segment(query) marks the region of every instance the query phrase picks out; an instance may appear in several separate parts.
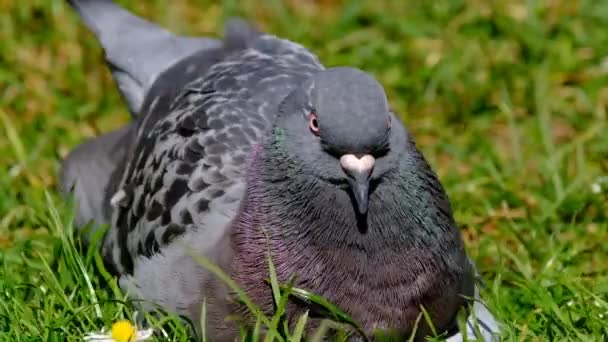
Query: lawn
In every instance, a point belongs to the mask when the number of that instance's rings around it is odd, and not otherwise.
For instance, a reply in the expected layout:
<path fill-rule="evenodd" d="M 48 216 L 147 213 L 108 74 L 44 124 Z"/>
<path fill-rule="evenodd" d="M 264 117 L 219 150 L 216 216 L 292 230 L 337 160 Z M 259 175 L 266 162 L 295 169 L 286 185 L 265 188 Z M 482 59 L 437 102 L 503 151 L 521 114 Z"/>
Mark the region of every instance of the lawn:
<path fill-rule="evenodd" d="M 402 1 L 274 0 L 220 1 L 193 0 L 121 0 L 120 4 L 177 32 L 198 35 L 219 35 L 224 19 L 236 14 L 251 19 L 266 31 L 301 43 L 316 53 L 326 65 L 352 65 L 374 74 L 387 89 L 393 108 L 398 112 L 446 186 L 469 253 L 488 284 L 482 295 L 504 326 L 505 340 L 571 340 L 598 341 L 608 339 L 608 124 L 608 1 L 596 0 L 502 0 Z M 96 253 L 80 251 L 78 239 L 72 234 L 70 205 L 56 191 L 58 167 L 63 156 L 85 139 L 121 126 L 130 118 L 105 65 L 100 47 L 63 0 L 0 0 L 0 341 L 52 341 L 79 340 L 84 333 L 106 326 L 120 317 L 130 317 L 132 311 L 113 279 L 107 276 Z M 173 340 L 187 340 L 184 328 L 171 316 L 161 318 Z"/>

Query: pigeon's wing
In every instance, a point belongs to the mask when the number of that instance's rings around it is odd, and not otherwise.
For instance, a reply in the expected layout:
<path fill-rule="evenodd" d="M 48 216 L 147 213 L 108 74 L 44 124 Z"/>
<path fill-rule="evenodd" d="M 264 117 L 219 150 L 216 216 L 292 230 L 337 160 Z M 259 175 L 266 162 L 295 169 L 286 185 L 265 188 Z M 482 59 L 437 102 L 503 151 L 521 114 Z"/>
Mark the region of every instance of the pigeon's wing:
<path fill-rule="evenodd" d="M 137 130 L 145 130 L 167 113 L 171 104 L 183 86 L 204 75 L 207 69 L 235 50 L 244 48 L 259 34 L 252 26 L 242 20 L 232 19 L 226 23 L 224 40 L 220 41 L 204 38 L 188 38 L 175 36 L 156 25 L 135 16 L 108 0 L 71 0 L 70 2 L 99 40 L 106 52 L 106 57 L 117 83 L 133 114 L 154 112 L 151 118 L 141 114 L 128 126 L 85 142 L 71 153 L 62 164 L 60 188 L 64 194 L 73 191 L 78 206 L 74 223 L 79 229 L 91 221 L 97 225 L 111 223 L 113 207 L 110 203 L 113 195 L 116 202 L 120 202 L 121 193 L 116 193 L 117 184 L 121 179 L 126 161 L 137 138 Z"/>
<path fill-rule="evenodd" d="M 173 78 L 181 79 L 210 55 L 197 53 L 174 66 L 153 85 L 143 106 L 142 119 L 117 192 L 119 200 L 114 208 L 112 229 L 107 234 L 102 251 L 108 270 L 120 276 L 120 286 L 131 295 L 197 321 L 203 299 L 207 299 L 208 331 L 211 337 L 227 332 L 225 317 L 229 314 L 225 305 L 226 289 L 192 257 L 191 253 L 201 254 L 217 265 L 225 265 L 231 254 L 228 227 L 240 207 L 245 188 L 244 175 L 247 169 L 247 159 L 252 148 L 269 130 L 279 104 L 291 89 L 322 68 L 316 57 L 299 45 L 262 34 L 250 44 L 250 48 L 237 52 L 233 48 L 243 44 L 244 40 L 232 39 L 225 43 L 233 52 L 223 57 L 191 83 L 183 84 Z M 245 38 L 243 32 L 236 25 L 226 36 Z M 232 340 L 226 337 L 218 340 Z"/>
<path fill-rule="evenodd" d="M 133 115 L 137 116 L 148 89 L 160 74 L 172 65 L 197 51 L 205 49 L 214 49 L 220 46 L 221 42 L 215 39 L 177 36 L 159 26 L 134 15 L 109 0 L 68 0 L 71 5 L 81 17 L 85 24 L 95 35 L 104 49 L 107 61 L 117 84 Z"/>
<path fill-rule="evenodd" d="M 119 129 L 89 140 L 78 147 L 67 156 L 61 166 L 59 185 L 61 191 L 65 194 L 73 192 L 75 205 L 75 226 L 80 227 L 93 222 L 98 225 L 110 224 L 111 215 L 109 201 L 104 201 L 112 190 L 110 185 L 115 173 L 123 162 L 129 146 L 131 133 L 134 127 L 133 123 Z"/>
<path fill-rule="evenodd" d="M 267 35 L 261 35 L 246 49 L 229 53 L 189 84 L 169 81 L 176 77 L 187 74 L 189 67 L 204 59 L 197 53 L 174 66 L 153 85 L 146 99 L 132 154 L 128 158 L 118 193 L 123 200 L 116 203 L 112 229 L 106 237 L 102 253 L 112 271 L 119 274 L 132 273 L 138 264 L 143 265 L 137 259 L 150 258 L 161 250 L 165 253 L 176 237 L 189 233 L 210 241 L 221 235 L 235 213 L 245 189 L 244 180 L 247 158 L 252 147 L 269 131 L 280 102 L 288 92 L 322 67 L 316 57 L 299 45 Z M 204 247 L 197 246 L 197 250 L 204 251 Z M 190 242 L 197 240 L 191 236 Z"/>

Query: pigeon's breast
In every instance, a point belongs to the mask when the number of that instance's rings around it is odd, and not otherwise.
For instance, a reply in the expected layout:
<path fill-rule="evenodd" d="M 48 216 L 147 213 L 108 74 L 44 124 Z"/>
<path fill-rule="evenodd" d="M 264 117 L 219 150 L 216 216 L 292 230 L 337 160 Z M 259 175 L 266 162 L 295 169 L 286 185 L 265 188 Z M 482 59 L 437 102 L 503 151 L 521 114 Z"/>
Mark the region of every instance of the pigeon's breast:
<path fill-rule="evenodd" d="M 149 99 L 148 114 L 142 116 L 133 151 L 124 172 L 115 205 L 112 229 L 105 239 L 104 253 L 109 262 L 115 266 L 118 273 L 132 273 L 135 258 L 140 255 L 150 257 L 186 231 L 197 229 L 203 235 L 208 230 L 225 229 L 223 222 L 216 219 L 219 211 L 227 224 L 232 217 L 244 192 L 244 172 L 249 153 L 253 145 L 268 133 L 280 102 L 292 89 L 321 68 L 315 57 L 298 45 L 263 35 L 252 47 L 229 56 L 222 61 L 210 67 L 205 75 L 184 86 L 167 110 L 160 106 L 166 113 L 153 113 L 161 97 Z M 211 216 L 214 220 L 212 227 L 207 221 Z M 155 122 L 145 122 L 153 117 Z"/>

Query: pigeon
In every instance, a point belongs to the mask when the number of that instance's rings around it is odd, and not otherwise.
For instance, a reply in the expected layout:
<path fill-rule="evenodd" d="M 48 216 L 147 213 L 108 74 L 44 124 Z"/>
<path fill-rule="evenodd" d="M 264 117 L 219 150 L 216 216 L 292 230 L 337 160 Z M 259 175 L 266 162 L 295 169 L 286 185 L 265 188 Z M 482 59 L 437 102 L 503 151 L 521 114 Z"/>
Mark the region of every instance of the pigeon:
<path fill-rule="evenodd" d="M 444 188 L 416 145 L 411 134 L 391 108 L 382 85 L 368 72 L 345 66 L 325 67 L 313 53 L 299 44 L 259 31 L 243 19 L 228 20 L 222 39 L 179 36 L 137 16 L 109 0 L 69 0 L 72 6 L 103 47 L 105 58 L 133 119 L 127 126 L 85 142 L 68 155 L 61 165 L 60 190 L 76 202 L 75 226 L 83 227 L 90 223 L 110 226 L 100 246 L 105 265 L 126 292 L 198 323 L 203 301 L 206 305 L 206 332 L 212 340 L 232 340 L 238 333 L 237 323 L 226 316 L 247 314 L 226 284 L 195 260 L 192 251 L 204 256 L 233 278 L 266 313 L 274 312 L 267 257 L 271 256 L 280 282 L 294 281 L 294 286 L 316 293 L 350 314 L 370 339 L 377 329 L 423 338 L 434 331 L 454 342 L 476 337 L 493 342 L 500 333 L 499 325 L 480 299 L 476 268 L 468 257 Z M 315 308 L 293 299 L 288 306 L 288 318 Z M 458 326 L 457 313 L 468 312 L 465 329 Z M 423 319 L 415 326 L 423 307 L 428 314 L 433 327 Z"/>

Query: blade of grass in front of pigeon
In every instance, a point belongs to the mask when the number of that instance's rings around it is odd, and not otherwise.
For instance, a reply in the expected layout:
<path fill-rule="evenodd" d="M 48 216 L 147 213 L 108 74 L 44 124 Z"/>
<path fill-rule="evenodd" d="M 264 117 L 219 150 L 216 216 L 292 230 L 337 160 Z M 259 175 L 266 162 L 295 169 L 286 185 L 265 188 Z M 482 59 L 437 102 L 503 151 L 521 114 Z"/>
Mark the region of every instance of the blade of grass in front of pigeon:
<path fill-rule="evenodd" d="M 293 333 L 290 338 L 290 342 L 298 342 L 302 340 L 304 331 L 308 318 L 308 311 L 305 312 L 305 313 L 301 315 L 297 322 Z"/>
<path fill-rule="evenodd" d="M 83 279 L 91 301 L 94 307 L 96 316 L 101 319 L 102 313 L 95 290 L 92 285 L 92 283 L 88 273 L 81 259 L 80 255 L 76 251 L 75 244 L 73 240 L 73 232 L 71 223 L 67 223 L 67 229 L 60 229 L 64 226 L 62 222 L 58 211 L 49 193 L 46 191 L 44 192 L 48 208 L 51 221 L 50 223 L 54 226 L 56 232 L 60 232 L 63 253 L 71 269 L 78 270 L 81 277 L 76 277 Z"/>
<path fill-rule="evenodd" d="M 67 281 L 61 281 L 61 279 L 57 278 L 56 273 L 43 256 L 40 256 L 40 262 L 44 265 L 45 271 L 42 275 L 45 279 L 45 283 L 54 291 L 57 296 L 69 310 L 73 312 L 75 309 L 72 305 L 72 300 L 65 292 L 62 284 L 67 283 Z M 54 233 L 60 237 L 57 254 L 62 254 L 65 256 L 66 251 L 65 250 L 66 246 L 64 233 L 61 229 L 61 225 L 54 217 L 53 211 L 54 205 L 48 204 L 50 211 L 51 219 L 48 223 Z M 64 273 L 60 273 L 59 276 L 64 276 Z M 53 261 L 60 262 L 59 259 Z M 45 195 L 48 196 L 48 195 L 45 191 Z"/>
<path fill-rule="evenodd" d="M 310 341 L 315 342 L 328 341 L 328 337 L 330 337 L 329 341 L 347 341 L 350 337 L 347 332 L 351 331 L 350 327 L 346 324 L 340 323 L 330 319 L 323 319 L 321 323 L 310 339 Z M 361 335 L 362 340 L 367 342 L 368 340 L 367 336 Z M 336 331 L 339 334 L 335 335 Z M 330 334 L 333 332 L 335 334 Z"/>
<path fill-rule="evenodd" d="M 479 322 L 478 324 L 478 319 L 476 316 L 476 312 L 473 308 L 474 303 L 472 301 L 469 307 L 469 317 L 467 318 L 471 319 L 472 323 L 471 325 L 473 329 L 473 336 L 470 337 L 474 337 L 477 339 L 483 339 L 483 335 L 480 329 Z M 464 330 L 461 330 L 464 339 L 467 335 L 468 331 L 465 326 Z"/>
<path fill-rule="evenodd" d="M 421 305 L 420 308 L 422 313 L 424 317 L 426 322 L 431 330 L 433 336 L 436 336 L 437 334 L 436 328 L 435 328 L 429 313 L 427 311 L 424 307 L 424 306 Z"/>
<path fill-rule="evenodd" d="M 419 313 L 419 314 L 416 319 L 415 322 L 414 326 L 409 338 L 408 337 L 408 342 L 414 342 L 419 325 L 422 317 L 422 313 Z"/>
<path fill-rule="evenodd" d="M 261 320 L 260 316 L 257 316 L 256 318 L 256 322 L 254 326 L 252 338 L 252 342 L 256 342 L 259 341 L 261 329 Z"/>
<path fill-rule="evenodd" d="M 61 286 L 61 283 L 54 274 L 53 270 L 45 259 L 41 257 L 40 259 L 45 268 L 45 271 L 42 277 L 45 278 L 45 283 L 51 287 L 48 289 L 53 291 L 61 301 L 65 307 L 72 311 L 74 310 L 73 306 L 71 305 L 71 301 L 66 295 Z"/>
<path fill-rule="evenodd" d="M 115 299 L 116 298 L 121 298 L 124 300 L 125 296 L 119 287 L 116 278 L 114 277 L 106 270 L 103 259 L 99 251 L 94 251 L 94 264 L 101 276 L 103 278 L 110 288 Z"/>
<path fill-rule="evenodd" d="M 271 251 L 269 243 L 267 238 L 267 258 L 270 276 L 270 282 L 273 294 L 274 301 L 277 306 L 281 296 L 281 292 L 276 271 L 272 258 Z"/>
<path fill-rule="evenodd" d="M 327 319 L 324 319 L 311 337 L 310 340 L 312 342 L 319 342 L 323 341 L 328 332 L 331 325 L 331 321 Z"/>
<path fill-rule="evenodd" d="M 190 329 L 194 329 L 194 322 L 179 316 L 173 313 L 169 313 L 161 307 L 157 306 L 159 308 L 153 312 L 153 314 L 146 316 L 153 327 L 157 327 L 157 331 L 161 333 L 166 340 L 179 338 L 188 341 Z"/>
<path fill-rule="evenodd" d="M 274 315 L 271 321 L 271 328 L 274 329 L 281 338 L 282 339 L 287 338 L 288 334 L 288 330 L 285 330 L 282 322 L 286 322 L 285 315 L 286 317 L 286 308 L 291 290 L 293 286 L 291 282 L 286 286 L 286 288 L 279 296 L 279 301 L 276 305 L 276 310 Z M 278 288 L 278 282 L 276 282 L 277 286 Z"/>
<path fill-rule="evenodd" d="M 462 309 L 458 316 L 458 323 L 459 331 L 461 332 L 463 341 L 468 341 L 467 317 L 468 312 Z M 472 311 L 474 310 L 469 310 Z"/>
<path fill-rule="evenodd" d="M 86 264 L 95 266 L 97 272 L 101 274 L 103 279 L 109 284 L 116 283 L 115 279 L 107 270 L 103 262 L 103 259 L 100 252 L 102 248 L 103 241 L 107 231 L 109 230 L 109 224 L 104 226 L 97 226 L 92 230 L 88 236 L 89 241 L 87 242 L 86 255 L 84 260 Z M 112 289 L 115 295 L 119 297 L 120 291 L 116 292 L 116 288 L 112 285 Z M 82 237 L 82 229 L 78 234 Z"/>
<path fill-rule="evenodd" d="M 202 342 L 207 342 L 207 313 L 207 302 L 206 295 L 203 299 L 203 301 L 201 311 L 200 321 L 201 333 L 201 338 Z"/>
<path fill-rule="evenodd" d="M 278 330 L 278 326 L 284 315 L 284 310 L 287 300 L 288 295 L 282 295 L 277 276 L 276 269 L 273 262 L 269 243 L 267 238 L 267 259 L 270 276 L 270 283 L 273 295 L 273 299 L 275 307 L 275 312 L 271 320 L 271 325 L 267 328 L 270 328 L 266 336 L 265 341 L 271 341 L 275 336 L 273 335 L 281 336 Z"/>
<path fill-rule="evenodd" d="M 331 303 L 321 296 L 317 295 L 305 290 L 298 288 L 294 287 L 292 290 L 292 295 L 310 304 L 316 304 L 315 308 L 322 308 L 324 312 L 320 312 L 321 314 L 325 314 L 337 322 L 341 323 L 345 323 L 354 328 L 363 338 L 365 334 L 358 324 L 346 313 L 338 307 Z"/>
<path fill-rule="evenodd" d="M 280 286 L 275 264 L 273 263 L 271 251 L 269 243 L 267 238 L 267 247 L 268 265 L 270 277 L 269 281 L 272 289 L 275 307 L 275 313 L 271 321 L 271 325 L 269 329 L 272 334 L 275 330 L 283 340 L 289 337 L 289 331 L 286 318 L 286 309 L 289 297 L 291 293 L 295 279 L 295 277 L 291 277 L 287 285 Z"/>
<path fill-rule="evenodd" d="M 248 309 L 254 316 L 259 317 L 266 326 L 270 326 L 270 322 L 266 316 L 264 315 L 262 311 L 240 287 L 237 283 L 226 274 L 223 270 L 208 259 L 189 250 L 187 246 L 183 246 L 190 252 L 188 252 L 193 259 L 215 275 L 231 289 L 237 295 L 238 299 L 244 303 Z"/>

